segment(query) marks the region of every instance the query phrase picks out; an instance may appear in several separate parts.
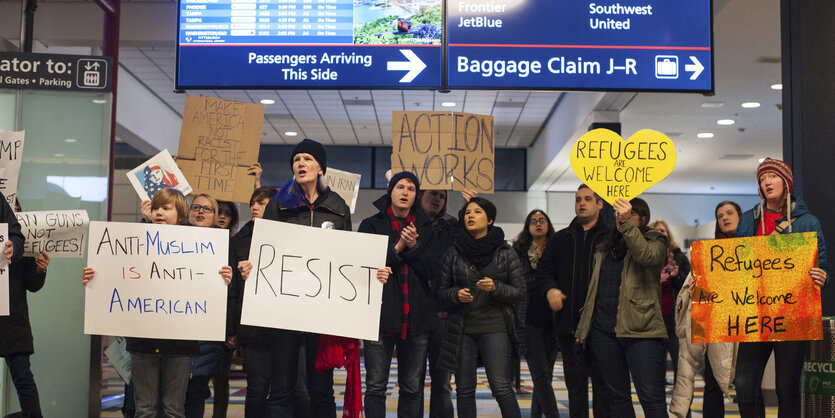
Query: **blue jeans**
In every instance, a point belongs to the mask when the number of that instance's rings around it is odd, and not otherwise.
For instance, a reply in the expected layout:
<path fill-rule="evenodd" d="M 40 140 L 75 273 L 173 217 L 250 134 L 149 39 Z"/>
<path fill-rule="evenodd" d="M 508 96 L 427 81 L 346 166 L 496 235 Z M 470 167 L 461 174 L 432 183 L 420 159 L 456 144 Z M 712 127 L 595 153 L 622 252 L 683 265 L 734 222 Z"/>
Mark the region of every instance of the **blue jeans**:
<path fill-rule="evenodd" d="M 12 354 L 5 358 L 6 363 L 16 390 L 21 408 L 21 412 L 33 417 L 41 417 L 41 411 L 38 392 L 31 369 L 30 358 L 30 354 Z"/>
<path fill-rule="evenodd" d="M 191 356 L 180 356 L 136 353 L 131 352 L 132 368 L 132 377 L 134 384 L 134 394 L 136 409 L 135 418 L 155 418 L 159 417 L 172 418 L 184 418 L 184 407 L 187 387 L 191 366 Z"/>
<path fill-rule="evenodd" d="M 381 335 L 378 341 L 364 341 L 364 350 L 366 374 L 365 407 L 365 413 L 368 418 L 381 418 L 386 416 L 386 392 L 390 372 L 392 355 L 395 347 L 397 351 L 399 396 L 397 409 L 399 417 L 423 417 L 423 394 L 424 390 L 426 351 L 428 343 L 429 333 L 410 334 L 404 341 L 398 336 Z"/>
<path fill-rule="evenodd" d="M 499 405 L 503 418 L 517 418 L 522 415 L 512 387 L 512 344 L 509 335 L 504 332 L 482 334 L 463 334 L 461 345 L 461 362 L 456 376 L 458 415 L 462 418 L 473 418 L 477 416 L 475 397 L 477 382 L 477 363 L 479 356 L 483 362 L 492 394 Z"/>
<path fill-rule="evenodd" d="M 558 351 L 557 342 L 552 327 L 544 328 L 527 325 L 525 329 L 525 333 L 527 344 L 527 353 L 526 358 L 534 386 L 531 407 L 531 417 L 538 418 L 542 416 L 552 418 L 560 416 L 557 405 L 552 384 L 554 367 Z"/>
<path fill-rule="evenodd" d="M 765 410 L 761 388 L 763 375 L 766 364 L 773 349 L 775 358 L 775 383 L 778 400 L 778 414 L 779 418 L 794 417 L 799 417 L 801 410 L 801 376 L 807 341 L 787 341 L 785 342 L 766 342 L 740 343 L 739 348 L 735 380 L 740 416 L 745 417 L 765 417 Z"/>
<path fill-rule="evenodd" d="M 594 358 L 603 372 L 603 378 L 611 394 L 610 412 L 612 417 L 635 417 L 631 396 L 630 373 L 646 418 L 667 417 L 665 390 L 665 345 L 663 339 L 639 338 L 617 338 L 614 334 L 606 333 L 592 327 L 588 338 Z"/>
<path fill-rule="evenodd" d="M 446 319 L 441 319 L 438 327 L 430 331 L 428 349 L 428 354 L 430 381 L 431 386 L 430 391 L 430 418 L 453 418 L 454 414 L 454 409 L 451 398 L 452 390 L 450 382 L 451 380 L 451 374 L 441 369 L 437 366 L 438 357 L 440 353 L 446 329 Z"/>

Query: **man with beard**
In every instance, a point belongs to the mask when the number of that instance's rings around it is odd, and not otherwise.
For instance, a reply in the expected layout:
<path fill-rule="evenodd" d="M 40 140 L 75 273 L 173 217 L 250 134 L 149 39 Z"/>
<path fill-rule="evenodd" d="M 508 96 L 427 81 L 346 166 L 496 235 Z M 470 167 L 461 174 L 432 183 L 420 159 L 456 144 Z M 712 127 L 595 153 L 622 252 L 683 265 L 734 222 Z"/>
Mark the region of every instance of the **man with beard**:
<path fill-rule="evenodd" d="M 551 309 L 556 312 L 556 333 L 563 359 L 565 383 L 569 394 L 569 406 L 570 418 L 589 417 L 588 398 L 588 378 L 592 378 L 594 417 L 610 417 L 608 402 L 608 391 L 595 365 L 591 363 L 591 354 L 589 348 L 576 343 L 574 335 L 581 316 L 581 311 L 587 295 L 591 272 L 591 265 L 595 247 L 609 234 L 611 228 L 600 220 L 600 212 L 603 207 L 602 199 L 586 185 L 582 183 L 575 194 L 575 217 L 568 227 L 557 232 L 547 244 L 539 261 L 537 272 L 537 284 L 546 295 Z"/>

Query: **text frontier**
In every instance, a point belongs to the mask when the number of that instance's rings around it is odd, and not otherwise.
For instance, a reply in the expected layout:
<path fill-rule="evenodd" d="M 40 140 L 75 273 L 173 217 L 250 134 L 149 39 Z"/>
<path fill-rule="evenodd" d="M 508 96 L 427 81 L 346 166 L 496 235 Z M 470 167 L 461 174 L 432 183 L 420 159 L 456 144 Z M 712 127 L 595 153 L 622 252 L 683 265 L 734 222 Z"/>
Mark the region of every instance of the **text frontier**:
<path fill-rule="evenodd" d="M 476 60 L 460 55 L 457 60 L 457 73 L 472 73 L 479 74 L 484 77 L 503 77 L 509 74 L 514 74 L 521 78 L 525 78 L 532 74 L 541 74 L 544 65 L 538 60 Z M 551 74 L 601 74 L 601 66 L 599 62 L 585 60 L 581 57 L 572 59 L 560 56 L 550 58 L 545 67 Z"/>

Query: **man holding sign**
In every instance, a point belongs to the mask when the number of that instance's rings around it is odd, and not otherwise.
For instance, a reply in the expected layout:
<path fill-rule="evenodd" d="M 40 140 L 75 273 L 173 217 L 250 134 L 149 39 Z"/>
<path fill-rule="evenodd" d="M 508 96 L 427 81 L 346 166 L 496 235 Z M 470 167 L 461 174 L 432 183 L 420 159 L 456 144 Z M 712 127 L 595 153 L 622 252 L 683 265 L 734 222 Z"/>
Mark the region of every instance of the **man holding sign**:
<path fill-rule="evenodd" d="M 744 213 L 737 228 L 737 237 L 746 237 L 805 232 L 817 233 L 818 266 L 810 269 L 809 276 L 819 288 L 826 282 L 828 268 L 826 257 L 826 248 L 821 226 L 817 218 L 813 216 L 800 198 L 792 195 L 793 179 L 791 168 L 783 161 L 767 158 L 757 168 L 758 191 L 762 200 L 761 204 Z M 780 416 L 799 416 L 801 408 L 801 373 L 807 341 L 776 341 L 772 342 L 748 342 L 740 344 L 735 383 L 741 417 L 765 416 L 761 387 L 764 369 L 773 349 L 775 356 L 775 379 Z"/>

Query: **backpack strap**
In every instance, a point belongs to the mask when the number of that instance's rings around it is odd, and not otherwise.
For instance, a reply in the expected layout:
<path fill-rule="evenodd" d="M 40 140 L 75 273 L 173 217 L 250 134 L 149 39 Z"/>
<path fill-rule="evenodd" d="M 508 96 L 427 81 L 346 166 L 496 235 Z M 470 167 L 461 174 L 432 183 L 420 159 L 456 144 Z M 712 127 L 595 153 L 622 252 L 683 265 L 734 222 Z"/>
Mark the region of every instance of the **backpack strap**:
<path fill-rule="evenodd" d="M 791 219 L 792 218 L 785 220 L 777 225 L 770 235 L 778 235 L 782 233 L 785 229 L 789 227 L 789 225 L 797 218 Z"/>

